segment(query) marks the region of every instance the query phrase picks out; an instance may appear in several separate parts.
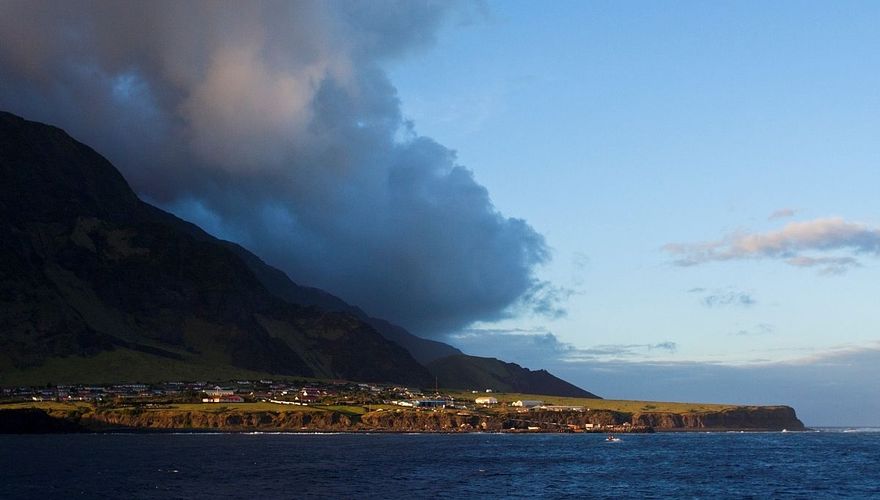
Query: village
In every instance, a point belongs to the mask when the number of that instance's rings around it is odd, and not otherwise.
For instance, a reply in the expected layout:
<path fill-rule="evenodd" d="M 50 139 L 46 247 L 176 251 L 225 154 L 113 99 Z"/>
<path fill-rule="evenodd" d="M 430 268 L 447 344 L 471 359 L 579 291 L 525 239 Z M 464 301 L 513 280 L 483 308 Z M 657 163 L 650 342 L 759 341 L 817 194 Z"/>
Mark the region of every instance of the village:
<path fill-rule="evenodd" d="M 136 383 L 48 385 L 44 387 L 12 387 L 0 388 L 0 402 L 46 401 L 67 402 L 76 401 L 100 403 L 124 401 L 130 403 L 233 403 L 266 402 L 284 405 L 395 405 L 406 408 L 431 408 L 472 409 L 479 406 L 509 406 L 525 410 L 536 408 L 560 411 L 583 411 L 584 407 L 547 405 L 538 400 L 518 400 L 505 403 L 492 396 L 493 389 L 472 390 L 473 399 L 455 398 L 452 393 L 442 393 L 436 389 L 428 396 L 420 389 L 386 384 L 354 383 L 345 381 L 315 382 L 287 382 L 262 379 L 257 381 L 239 380 L 221 383 L 172 381 L 155 384 Z"/>
<path fill-rule="evenodd" d="M 239 411 L 260 410 L 277 406 L 279 411 L 290 411 L 300 406 L 304 411 L 354 409 L 365 412 L 389 412 L 398 414 L 443 413 L 459 417 L 482 416 L 504 416 L 509 424 L 502 430 L 518 432 L 639 432 L 630 423 L 592 418 L 602 412 L 591 412 L 589 408 L 545 403 L 536 399 L 515 399 L 510 395 L 496 393 L 491 389 L 459 391 L 424 390 L 389 384 L 305 380 L 279 381 L 262 379 L 219 382 L 192 382 L 176 381 L 153 384 L 136 383 L 51 385 L 44 387 L 0 388 L 0 403 L 50 402 L 88 404 L 98 408 L 127 408 L 139 410 L 170 408 L 175 405 L 197 406 L 208 411 L 234 408 Z"/>
<path fill-rule="evenodd" d="M 421 395 L 421 391 L 391 385 L 359 384 L 344 381 L 320 382 L 290 381 L 260 380 L 238 380 L 222 382 L 192 382 L 174 381 L 151 384 L 140 383 L 48 385 L 44 387 L 12 387 L 0 388 L 0 400 L 7 402 L 26 401 L 79 401 L 100 403 L 124 401 L 130 403 L 238 403 L 274 401 L 280 404 L 338 404 L 349 402 L 382 404 L 384 397 L 415 398 Z"/>

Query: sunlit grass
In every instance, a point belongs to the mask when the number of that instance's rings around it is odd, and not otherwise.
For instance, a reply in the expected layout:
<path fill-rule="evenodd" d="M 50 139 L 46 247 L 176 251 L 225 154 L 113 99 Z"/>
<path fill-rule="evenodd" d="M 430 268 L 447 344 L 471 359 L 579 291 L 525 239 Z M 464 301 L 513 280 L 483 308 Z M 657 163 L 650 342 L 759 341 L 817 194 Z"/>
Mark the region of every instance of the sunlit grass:
<path fill-rule="evenodd" d="M 490 412 L 510 410 L 509 404 L 518 400 L 539 400 L 549 405 L 574 406 L 592 410 L 607 410 L 629 413 L 662 412 L 679 414 L 688 413 L 715 412 L 742 407 L 741 405 L 670 402 L 574 398 L 518 393 L 492 393 L 491 395 L 499 400 L 500 405 L 486 408 Z M 135 408 L 146 412 L 179 411 L 221 413 L 226 412 L 258 412 L 262 411 L 280 413 L 300 412 L 336 412 L 351 416 L 359 416 L 371 411 L 412 410 L 393 405 L 380 404 L 370 405 L 313 405 L 309 406 L 287 405 L 268 402 L 255 402 L 253 403 L 208 403 L 140 404 L 123 403 L 117 406 L 103 406 L 108 410 L 119 410 Z M 35 408 L 53 412 L 78 411 L 82 413 L 95 411 L 96 407 L 93 403 L 80 402 L 32 401 L 0 404 L 0 409 L 14 409 Z M 459 402 L 470 401 L 487 394 L 474 394 L 464 391 L 446 391 Z"/>
<path fill-rule="evenodd" d="M 506 405 L 518 400 L 539 400 L 548 405 L 575 406 L 593 410 L 608 410 L 629 413 L 652 412 L 685 413 L 722 411 L 739 407 L 739 405 L 702 403 L 670 402 L 597 399 L 563 397 L 517 393 L 473 393 L 465 391 L 451 391 L 447 392 L 458 400 L 466 400 L 473 401 L 476 397 L 491 396 L 499 400 L 499 405 Z"/>
<path fill-rule="evenodd" d="M 44 401 L 33 401 L 29 402 L 4 403 L 0 404 L 0 410 L 31 409 L 31 408 L 40 409 L 48 411 L 64 411 L 79 410 L 90 411 L 94 409 L 94 406 L 84 402 L 66 402 Z"/>

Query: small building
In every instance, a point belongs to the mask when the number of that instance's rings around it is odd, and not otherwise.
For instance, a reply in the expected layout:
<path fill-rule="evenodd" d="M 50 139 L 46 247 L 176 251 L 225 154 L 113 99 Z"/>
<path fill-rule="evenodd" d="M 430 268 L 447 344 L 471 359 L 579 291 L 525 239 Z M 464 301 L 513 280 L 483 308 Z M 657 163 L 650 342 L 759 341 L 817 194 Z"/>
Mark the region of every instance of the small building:
<path fill-rule="evenodd" d="M 315 403 L 319 401 L 323 395 L 321 390 L 317 388 L 313 387 L 303 387 L 299 392 L 295 399 L 300 402 L 304 404 L 308 404 Z"/>
<path fill-rule="evenodd" d="M 542 408 L 550 411 L 567 412 L 584 412 L 584 406 L 576 406 L 554 405 L 546 405 Z"/>
<path fill-rule="evenodd" d="M 230 389 L 223 389 L 218 386 L 216 386 L 211 390 L 204 391 L 211 398 L 219 398 L 223 396 L 230 396 L 234 394 L 234 390 Z"/>
<path fill-rule="evenodd" d="M 511 406 L 518 407 L 528 408 L 532 408 L 536 407 L 543 406 L 543 401 L 533 400 L 519 400 L 512 403 Z"/>
<path fill-rule="evenodd" d="M 475 399 L 475 403 L 481 405 L 491 405 L 498 404 L 498 402 L 497 398 L 493 397 L 478 397 Z"/>
<path fill-rule="evenodd" d="M 219 395 L 201 399 L 203 403 L 243 403 L 244 399 L 240 396 L 236 395 Z"/>
<path fill-rule="evenodd" d="M 421 400 L 416 400 L 412 401 L 414 407 L 421 408 L 444 408 L 447 404 L 451 404 L 451 402 L 444 400 L 433 400 L 423 399 Z"/>

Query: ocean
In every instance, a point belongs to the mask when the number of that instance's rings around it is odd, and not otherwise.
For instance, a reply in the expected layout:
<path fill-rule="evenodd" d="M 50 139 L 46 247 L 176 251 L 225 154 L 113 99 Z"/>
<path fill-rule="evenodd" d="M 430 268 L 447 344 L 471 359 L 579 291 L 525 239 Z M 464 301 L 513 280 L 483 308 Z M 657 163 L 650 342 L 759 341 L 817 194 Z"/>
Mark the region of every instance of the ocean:
<path fill-rule="evenodd" d="M 418 497 L 443 498 L 620 498 L 880 498 L 880 433 L 875 429 L 825 429 L 818 432 L 790 433 L 669 433 L 620 435 L 621 442 L 609 443 L 599 434 L 90 434 L 0 436 L 0 498 L 405 498 Z"/>

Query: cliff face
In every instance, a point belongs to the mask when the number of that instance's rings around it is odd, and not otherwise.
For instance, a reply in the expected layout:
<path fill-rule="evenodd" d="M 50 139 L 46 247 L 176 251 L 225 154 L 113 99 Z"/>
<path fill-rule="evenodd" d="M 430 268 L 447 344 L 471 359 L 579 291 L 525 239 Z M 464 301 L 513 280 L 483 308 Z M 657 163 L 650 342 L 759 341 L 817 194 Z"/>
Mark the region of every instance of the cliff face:
<path fill-rule="evenodd" d="M 0 410 L 0 434 L 26 434 L 69 433 L 80 432 L 84 430 L 77 419 L 61 415 L 52 415 L 45 411 L 38 409 L 22 409 L 18 410 Z"/>
<path fill-rule="evenodd" d="M 679 414 L 655 412 L 633 414 L 632 419 L 632 425 L 643 425 L 665 430 L 697 430 L 701 429 L 712 430 L 728 429 L 735 430 L 805 430 L 804 424 L 796 417 L 795 411 L 791 408 L 786 406 L 775 406 L 773 407 L 742 407 L 716 412 Z"/>
<path fill-rule="evenodd" d="M 287 431 L 310 430 L 335 431 L 350 430 L 354 423 L 350 417 L 338 412 L 272 412 L 268 411 L 248 412 L 239 411 L 219 412 L 179 411 L 153 411 L 134 413 L 122 410 L 97 413 L 80 421 L 84 426 L 95 429 L 108 428 L 122 428 L 168 430 L 205 430 L 240 431 Z"/>
<path fill-rule="evenodd" d="M 489 415 L 466 412 L 430 412 L 396 411 L 372 412 L 361 416 L 361 427 L 407 432 L 432 431 L 481 431 L 498 432 L 513 429 L 526 429 L 530 427 L 536 427 L 546 431 L 567 431 L 571 425 L 581 428 L 588 423 L 597 425 L 616 426 L 628 421 L 628 415 L 624 413 L 602 410 L 587 412 L 555 412 L 551 411 L 513 412 L 500 413 Z"/>
<path fill-rule="evenodd" d="M 244 431 L 383 432 L 456 432 L 525 430 L 530 428 L 553 432 L 567 432 L 573 428 L 583 430 L 586 424 L 611 428 L 616 432 L 684 431 L 693 430 L 803 430 L 804 426 L 789 407 L 751 407 L 726 411 L 688 414 L 656 413 L 632 414 L 607 410 L 579 411 L 531 411 L 527 412 L 505 411 L 488 414 L 475 412 L 394 410 L 374 411 L 359 415 L 313 409 L 290 411 L 250 411 L 239 407 L 231 409 L 192 410 L 170 409 L 154 409 L 142 410 L 123 408 L 97 411 L 85 408 L 74 411 L 40 410 L 34 409 L 0 410 L 0 432 L 66 432 L 132 429 L 137 430 L 217 431 L 240 432 Z"/>

